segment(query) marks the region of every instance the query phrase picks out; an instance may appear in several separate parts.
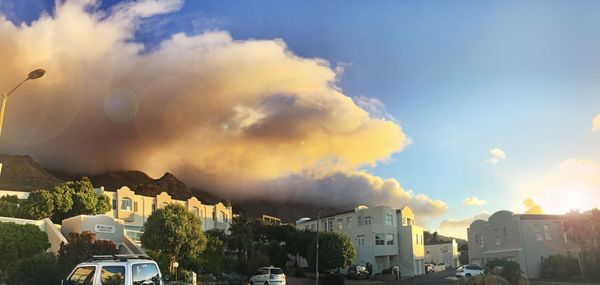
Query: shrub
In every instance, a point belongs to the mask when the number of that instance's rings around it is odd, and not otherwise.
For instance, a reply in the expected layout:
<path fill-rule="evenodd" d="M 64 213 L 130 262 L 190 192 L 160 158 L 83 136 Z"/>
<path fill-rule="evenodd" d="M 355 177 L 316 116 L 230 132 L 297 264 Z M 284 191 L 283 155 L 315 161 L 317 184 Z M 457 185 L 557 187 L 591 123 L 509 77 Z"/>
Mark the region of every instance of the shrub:
<path fill-rule="evenodd" d="M 32 285 L 55 284 L 60 284 L 60 279 L 59 269 L 56 257 L 49 253 L 42 253 L 20 260 L 12 271 L 9 273 L 8 284 L 21 285 Z"/>
<path fill-rule="evenodd" d="M 580 274 L 579 265 L 577 258 L 573 256 L 567 255 L 553 255 L 543 259 L 542 266 L 541 275 L 543 278 L 554 279 L 569 279 Z"/>
<path fill-rule="evenodd" d="M 67 237 L 68 244 L 61 243 L 59 250 L 58 261 L 61 272 L 61 276 L 66 276 L 76 265 L 93 257 L 93 255 L 110 255 L 118 253 L 115 245 L 112 241 L 96 240 L 96 234 L 88 231 L 84 231 L 80 234 L 75 232 L 70 233 Z"/>
<path fill-rule="evenodd" d="M 511 283 L 512 284 L 516 284 L 516 283 L 521 272 L 521 270 L 520 265 L 516 262 L 512 261 L 508 261 L 503 265 L 503 269 L 501 271 L 501 276 Z"/>
<path fill-rule="evenodd" d="M 12 271 L 12 269 L 20 259 L 42 253 L 50 247 L 50 243 L 48 243 L 47 235 L 38 228 L 40 227 L 31 224 L 21 225 L 14 223 L 0 223 L 0 283 L 6 277 L 6 273 Z"/>
<path fill-rule="evenodd" d="M 339 274 L 327 274 L 319 277 L 319 279 L 322 283 L 323 284 L 339 285 L 343 285 L 345 281 L 345 277 Z"/>

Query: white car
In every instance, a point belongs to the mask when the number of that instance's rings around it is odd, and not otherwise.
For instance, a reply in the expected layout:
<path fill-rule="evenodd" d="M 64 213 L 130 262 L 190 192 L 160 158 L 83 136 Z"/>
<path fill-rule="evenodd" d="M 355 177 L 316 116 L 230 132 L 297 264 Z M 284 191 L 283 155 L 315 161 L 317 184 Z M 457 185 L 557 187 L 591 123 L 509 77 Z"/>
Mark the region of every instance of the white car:
<path fill-rule="evenodd" d="M 477 265 L 465 265 L 458 268 L 456 273 L 456 277 L 460 278 L 464 277 L 468 278 L 476 276 L 484 273 L 483 268 Z"/>
<path fill-rule="evenodd" d="M 271 266 L 269 267 L 263 267 L 258 269 L 255 273 L 250 279 L 250 285 L 286 285 L 286 277 L 284 273 L 281 269 L 276 267 Z"/>
<path fill-rule="evenodd" d="M 135 285 L 139 284 L 158 285 L 164 285 L 163 280 L 157 263 L 146 256 L 126 255 L 108 255 L 106 256 L 95 256 L 89 261 L 78 264 L 61 284 L 64 285 L 76 285 L 83 284 L 87 285 L 98 284 L 112 284 Z"/>

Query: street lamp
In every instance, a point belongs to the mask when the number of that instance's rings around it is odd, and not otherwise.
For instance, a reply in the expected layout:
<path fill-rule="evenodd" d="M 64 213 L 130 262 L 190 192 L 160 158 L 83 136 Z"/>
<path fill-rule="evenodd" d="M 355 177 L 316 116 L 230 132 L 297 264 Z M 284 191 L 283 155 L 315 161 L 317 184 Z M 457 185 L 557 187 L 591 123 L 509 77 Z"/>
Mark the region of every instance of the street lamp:
<path fill-rule="evenodd" d="M 323 207 L 320 207 L 319 210 L 317 217 L 317 225 L 316 232 L 317 230 L 316 239 L 316 263 L 315 261 L 316 267 L 316 285 L 320 284 L 319 283 L 319 234 L 320 216 L 321 212 L 323 209 Z"/>
<path fill-rule="evenodd" d="M 174 262 L 173 265 L 173 266 L 175 269 L 175 280 L 177 283 L 177 269 L 179 265 L 179 264 L 178 262 Z"/>
<path fill-rule="evenodd" d="M 14 88 L 7 92 L 3 92 L 2 96 L 2 100 L 0 106 L 0 134 L 1 134 L 6 104 L 8 97 L 18 88 L 24 83 L 28 80 L 30 80 L 37 79 L 41 77 L 45 74 L 45 70 L 43 69 L 37 69 L 32 71 L 28 74 L 27 78 L 22 81 L 16 86 Z"/>

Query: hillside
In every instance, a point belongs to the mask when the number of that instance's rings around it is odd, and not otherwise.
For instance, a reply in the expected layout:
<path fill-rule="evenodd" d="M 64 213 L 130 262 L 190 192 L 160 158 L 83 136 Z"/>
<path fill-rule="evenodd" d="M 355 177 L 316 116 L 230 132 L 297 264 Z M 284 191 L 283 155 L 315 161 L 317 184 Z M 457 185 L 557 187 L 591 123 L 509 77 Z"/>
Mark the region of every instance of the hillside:
<path fill-rule="evenodd" d="M 0 175 L 0 189 L 19 191 L 30 191 L 40 189 L 49 189 L 62 182 L 62 181 L 45 170 L 29 156 L 25 155 L 14 155 L 0 154 L 0 163 L 3 164 Z"/>
<path fill-rule="evenodd" d="M 437 232 L 431 233 L 425 230 L 424 235 L 425 245 L 439 244 L 451 242 L 453 238 L 454 239 L 455 239 L 459 247 L 464 244 L 468 244 L 466 240 L 454 237 L 450 237 L 438 234 Z"/>

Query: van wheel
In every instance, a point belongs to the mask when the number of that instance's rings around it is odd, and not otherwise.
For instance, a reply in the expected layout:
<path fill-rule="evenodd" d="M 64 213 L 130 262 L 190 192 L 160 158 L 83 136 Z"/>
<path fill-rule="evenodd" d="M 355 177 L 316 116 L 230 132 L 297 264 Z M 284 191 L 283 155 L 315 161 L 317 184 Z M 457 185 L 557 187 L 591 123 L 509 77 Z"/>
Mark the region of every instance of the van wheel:
<path fill-rule="evenodd" d="M 470 278 L 472 275 L 469 273 L 467 273 L 466 275 L 465 273 L 465 277 Z"/>

